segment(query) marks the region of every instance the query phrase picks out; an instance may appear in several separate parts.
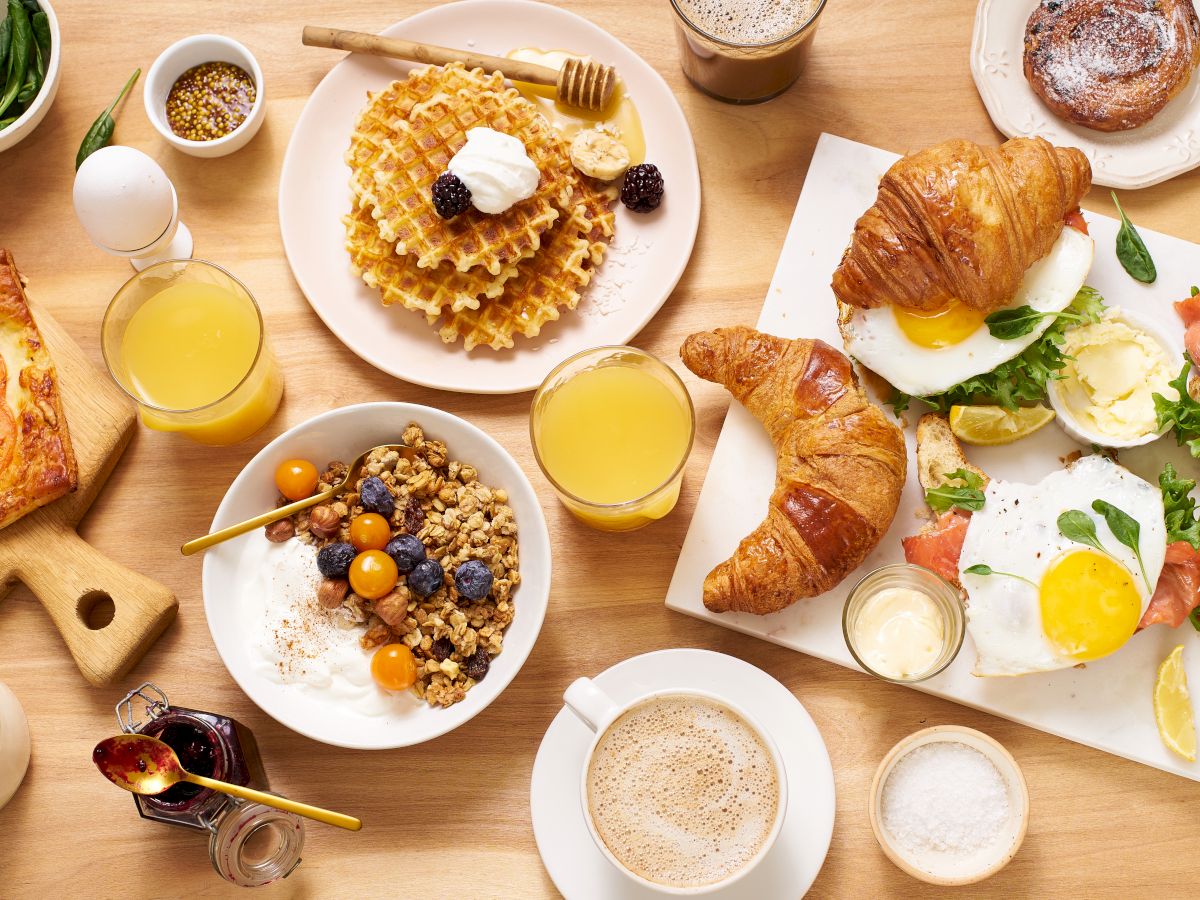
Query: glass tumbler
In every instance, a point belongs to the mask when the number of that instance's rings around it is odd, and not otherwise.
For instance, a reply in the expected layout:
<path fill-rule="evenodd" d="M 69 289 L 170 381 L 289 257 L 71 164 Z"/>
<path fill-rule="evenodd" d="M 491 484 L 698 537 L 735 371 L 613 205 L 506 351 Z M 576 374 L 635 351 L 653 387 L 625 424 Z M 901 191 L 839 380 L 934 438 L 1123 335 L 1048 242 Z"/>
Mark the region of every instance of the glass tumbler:
<path fill-rule="evenodd" d="M 606 346 L 580 352 L 558 365 L 543 381 L 532 402 L 530 424 L 531 441 L 537 463 L 568 510 L 586 524 L 599 530 L 616 532 L 636 530 L 669 514 L 678 500 L 684 467 L 694 441 L 695 415 L 690 396 L 679 376 L 656 356 L 629 346 Z"/>
<path fill-rule="evenodd" d="M 152 429 L 179 433 L 204 445 L 229 445 L 245 439 L 262 428 L 277 410 L 283 391 L 282 376 L 267 339 L 260 308 L 247 288 L 225 269 L 204 260 L 168 260 L 145 268 L 122 286 L 109 304 L 102 326 L 102 351 L 110 375 L 137 404 L 143 424 Z"/>
<path fill-rule="evenodd" d="M 733 28 L 719 35 L 714 33 L 711 23 L 700 24 L 695 0 L 671 0 L 682 69 L 689 81 L 700 90 L 718 100 L 738 104 L 752 104 L 766 101 L 779 95 L 795 82 L 803 70 L 826 0 L 790 0 L 796 11 L 794 27 L 766 40 L 739 40 Z M 739 6 L 750 6 L 737 0 L 722 0 L 721 4 L 707 3 L 708 8 L 718 5 L 736 15 Z"/>

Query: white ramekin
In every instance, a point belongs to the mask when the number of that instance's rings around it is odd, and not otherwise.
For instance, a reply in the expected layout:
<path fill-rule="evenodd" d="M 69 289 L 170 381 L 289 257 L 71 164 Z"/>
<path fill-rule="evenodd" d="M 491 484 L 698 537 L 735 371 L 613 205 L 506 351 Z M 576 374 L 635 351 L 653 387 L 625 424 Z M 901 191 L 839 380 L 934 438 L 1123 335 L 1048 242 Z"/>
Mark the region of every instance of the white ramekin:
<path fill-rule="evenodd" d="M 181 39 L 164 50 L 155 61 L 148 72 L 143 97 L 147 115 L 157 131 L 170 145 L 183 152 L 198 157 L 212 158 L 226 155 L 240 149 L 255 136 L 265 117 L 265 86 L 261 68 L 252 53 L 238 41 L 217 34 L 200 34 Z M 253 77 L 256 88 L 256 98 L 248 116 L 236 129 L 224 137 L 207 141 L 195 141 L 181 138 L 172 131 L 166 117 L 166 100 L 175 81 L 188 69 L 207 62 L 227 62 L 239 66 Z"/>

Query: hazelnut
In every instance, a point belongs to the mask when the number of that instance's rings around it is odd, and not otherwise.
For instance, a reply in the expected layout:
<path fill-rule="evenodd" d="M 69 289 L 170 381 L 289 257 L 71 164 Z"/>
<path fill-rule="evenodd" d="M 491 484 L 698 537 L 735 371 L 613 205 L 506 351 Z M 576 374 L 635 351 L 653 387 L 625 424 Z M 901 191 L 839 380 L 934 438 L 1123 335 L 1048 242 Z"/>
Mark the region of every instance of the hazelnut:
<path fill-rule="evenodd" d="M 268 541 L 275 543 L 280 543 L 285 542 L 293 537 L 295 533 L 295 529 L 293 521 L 289 518 L 285 518 L 274 522 L 270 523 L 265 526 L 265 535 Z"/>
<path fill-rule="evenodd" d="M 408 599 L 397 591 L 393 591 L 383 597 L 373 601 L 373 611 L 378 617 L 394 629 L 401 628 L 407 615 Z"/>
<path fill-rule="evenodd" d="M 349 584 L 346 579 L 333 579 L 325 578 L 319 586 L 317 597 L 319 604 L 326 609 L 334 609 L 341 605 L 348 592 Z"/>
<path fill-rule="evenodd" d="M 341 524 L 341 518 L 331 506 L 322 505 L 313 508 L 310 514 L 309 525 L 311 533 L 322 539 L 332 538 L 338 534 Z"/>

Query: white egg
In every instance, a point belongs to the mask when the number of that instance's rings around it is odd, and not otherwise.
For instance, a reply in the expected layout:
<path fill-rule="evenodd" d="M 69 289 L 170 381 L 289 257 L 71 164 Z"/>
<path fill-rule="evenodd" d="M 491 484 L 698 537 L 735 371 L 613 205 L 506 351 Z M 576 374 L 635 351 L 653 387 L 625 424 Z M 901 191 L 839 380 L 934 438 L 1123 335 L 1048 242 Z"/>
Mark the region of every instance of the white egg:
<path fill-rule="evenodd" d="M 960 579 L 969 597 L 966 608 L 969 632 L 978 654 L 973 674 L 984 676 L 1013 675 L 1067 668 L 1114 651 L 1132 635 L 1148 604 L 1164 563 L 1166 538 L 1161 490 L 1101 455 L 1088 456 L 1032 485 L 994 480 L 987 487 L 983 509 L 972 514 L 959 561 Z M 1057 520 L 1066 510 L 1084 511 L 1093 524 L 1099 544 L 1120 566 L 1112 566 L 1104 557 L 1062 535 Z M 1105 500 L 1139 523 L 1141 564 L 1133 551 L 1117 540 L 1103 516 L 1092 509 L 1095 500 Z M 1046 577 L 1069 556 L 1075 561 L 1093 562 L 1103 589 L 1080 578 L 1062 577 L 1071 567 L 1058 570 L 1058 576 Z M 984 575 L 967 573 L 972 566 L 986 566 L 998 574 Z M 1124 606 L 1108 602 L 1119 596 L 1129 601 Z"/>
<path fill-rule="evenodd" d="M 968 333 L 960 341 L 939 347 L 926 346 L 911 339 L 902 328 L 894 307 L 886 305 L 870 309 L 855 309 L 842 329 L 847 353 L 901 391 L 916 396 L 939 394 L 975 376 L 986 373 L 1018 355 L 1038 339 L 1054 320 L 1047 316 L 1028 334 L 1012 341 L 992 337 L 981 317 L 968 325 Z M 1008 308 L 1028 305 L 1039 311 L 1058 312 L 1066 308 L 1082 286 L 1092 264 L 1094 244 L 1091 238 L 1072 227 L 1065 227 L 1046 257 L 1031 265 Z M 937 322 L 926 326 L 936 332 Z"/>
<path fill-rule="evenodd" d="M 177 210 L 175 190 L 170 180 L 158 163 L 141 151 L 125 146 L 109 146 L 96 151 L 86 158 L 76 174 L 73 191 L 73 200 L 77 216 L 93 242 L 101 247 L 121 252 L 132 252 L 148 246 L 160 237 L 171 225 Z"/>

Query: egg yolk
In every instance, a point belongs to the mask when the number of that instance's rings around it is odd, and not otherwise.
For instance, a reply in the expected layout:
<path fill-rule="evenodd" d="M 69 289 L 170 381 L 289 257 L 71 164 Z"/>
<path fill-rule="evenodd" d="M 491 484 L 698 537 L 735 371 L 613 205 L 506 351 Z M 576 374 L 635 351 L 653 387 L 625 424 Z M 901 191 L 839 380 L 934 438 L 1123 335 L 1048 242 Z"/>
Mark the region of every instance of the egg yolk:
<path fill-rule="evenodd" d="M 985 314 L 952 300 L 944 307 L 934 310 L 919 310 L 893 306 L 893 312 L 898 326 L 910 341 L 920 346 L 931 349 L 939 349 L 960 343 L 983 325 Z"/>
<path fill-rule="evenodd" d="M 1134 632 L 1141 617 L 1142 603 L 1131 572 L 1110 557 L 1091 550 L 1067 552 L 1050 564 L 1042 579 L 1039 592 L 1043 631 L 1050 642 L 1062 654 L 1082 661 L 1100 658 L 1120 648 Z"/>

